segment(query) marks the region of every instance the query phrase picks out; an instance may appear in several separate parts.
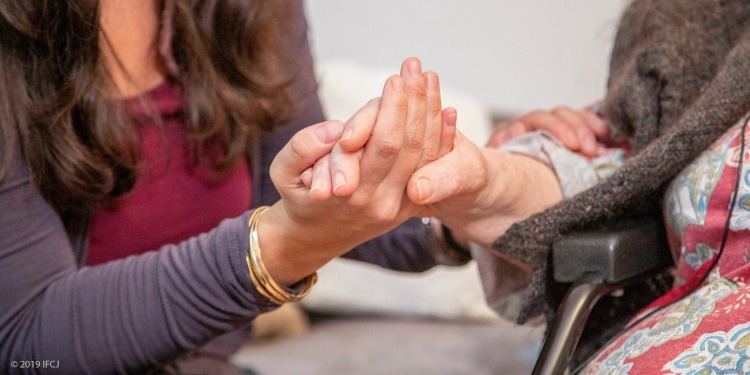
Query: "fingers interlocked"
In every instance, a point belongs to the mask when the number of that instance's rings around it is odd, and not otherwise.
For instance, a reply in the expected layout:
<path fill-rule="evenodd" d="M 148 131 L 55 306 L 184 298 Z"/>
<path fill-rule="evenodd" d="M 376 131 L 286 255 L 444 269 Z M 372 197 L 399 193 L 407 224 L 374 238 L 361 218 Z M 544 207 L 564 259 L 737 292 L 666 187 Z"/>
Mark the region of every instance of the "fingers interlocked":
<path fill-rule="evenodd" d="M 309 187 L 311 196 L 317 200 L 327 200 L 333 196 L 344 197 L 352 196 L 358 189 L 383 196 L 403 196 L 408 181 L 414 171 L 436 160 L 451 151 L 455 134 L 456 112 L 453 108 L 442 108 L 439 78 L 435 72 L 422 72 L 421 64 L 417 58 L 410 58 L 404 61 L 399 75 L 390 76 L 384 86 L 381 98 L 373 99 L 346 122 L 342 136 L 329 155 L 319 159 L 313 168 L 306 170 L 301 177 L 305 186 Z"/>

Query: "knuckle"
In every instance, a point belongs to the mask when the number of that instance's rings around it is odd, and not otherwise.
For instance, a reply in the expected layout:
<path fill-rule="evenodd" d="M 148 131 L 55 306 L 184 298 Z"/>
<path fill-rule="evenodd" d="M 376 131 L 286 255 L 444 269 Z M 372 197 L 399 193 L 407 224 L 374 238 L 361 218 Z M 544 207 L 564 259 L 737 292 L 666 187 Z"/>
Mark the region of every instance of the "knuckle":
<path fill-rule="evenodd" d="M 512 128 L 509 127 L 509 131 L 511 129 L 513 130 L 528 131 L 533 128 L 533 127 L 530 122 L 528 123 L 525 121 L 519 120 L 514 122 L 513 121 Z"/>
<path fill-rule="evenodd" d="M 571 128 L 575 127 L 572 124 L 562 120 L 558 118 L 551 121 L 550 122 L 550 126 L 556 128 Z"/>
<path fill-rule="evenodd" d="M 442 111 L 442 109 L 439 100 L 435 99 L 433 99 L 427 101 L 427 108 L 431 115 L 435 116 L 439 115 Z"/>
<path fill-rule="evenodd" d="M 389 201 L 379 205 L 378 206 L 375 212 L 376 217 L 376 221 L 383 223 L 389 223 L 395 220 L 398 214 L 398 207 L 394 207 L 394 203 Z"/>
<path fill-rule="evenodd" d="M 540 116 L 544 116 L 549 113 L 549 112 L 542 110 L 537 109 L 532 111 L 526 115 L 523 116 L 518 119 L 521 121 L 528 120 L 540 117 Z"/>
<path fill-rule="evenodd" d="M 367 206 L 367 202 L 364 195 L 359 193 L 355 191 L 355 192 L 348 200 L 348 205 L 357 211 L 365 213 L 366 218 Z"/>
<path fill-rule="evenodd" d="M 375 226 L 381 226 L 391 224 L 399 216 L 400 202 L 395 199 L 379 199 L 376 197 L 371 195 L 357 203 L 363 218 L 367 222 Z"/>
<path fill-rule="evenodd" d="M 424 144 L 424 139 L 416 134 L 412 134 L 414 135 L 407 136 L 405 140 L 404 141 L 403 147 L 405 150 L 412 151 L 416 151 L 421 150 Z"/>
<path fill-rule="evenodd" d="M 424 85 L 413 85 L 410 91 L 411 96 L 416 100 L 425 101 L 427 100 L 427 93 L 425 88 Z"/>
<path fill-rule="evenodd" d="M 520 119 L 516 119 L 500 124 L 497 128 L 498 131 L 508 131 L 512 128 L 516 126 L 523 121 L 519 118 Z"/>
<path fill-rule="evenodd" d="M 398 114 L 407 113 L 409 106 L 408 100 L 405 95 L 401 94 L 395 96 L 393 101 L 389 104 L 392 108 L 392 113 L 400 113 Z"/>
<path fill-rule="evenodd" d="M 374 145 L 376 154 L 381 158 L 386 159 L 391 159 L 395 157 L 399 152 L 401 148 L 401 144 L 397 141 L 392 138 L 387 138 Z"/>
<path fill-rule="evenodd" d="M 430 148 L 422 152 L 422 158 L 425 163 L 429 163 L 433 161 L 437 160 L 439 154 L 439 150 Z"/>

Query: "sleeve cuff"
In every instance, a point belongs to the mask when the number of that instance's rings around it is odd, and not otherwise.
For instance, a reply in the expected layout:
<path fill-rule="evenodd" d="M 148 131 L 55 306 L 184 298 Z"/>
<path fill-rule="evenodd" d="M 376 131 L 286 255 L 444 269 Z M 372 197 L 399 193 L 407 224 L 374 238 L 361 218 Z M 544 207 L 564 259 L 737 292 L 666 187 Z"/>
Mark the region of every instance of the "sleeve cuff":
<path fill-rule="evenodd" d="M 431 243 L 436 244 L 430 247 L 431 251 L 436 262 L 441 265 L 450 266 L 461 266 L 466 264 L 472 259 L 471 254 L 468 250 L 463 248 L 458 244 L 454 240 L 449 229 L 445 227 L 435 218 L 423 218 L 422 222 L 424 225 Z"/>
<path fill-rule="evenodd" d="M 605 149 L 596 157 L 588 158 L 569 150 L 553 136 L 545 131 L 535 131 L 520 136 L 511 140 L 499 148 L 500 150 L 533 157 L 553 169 L 559 181 L 564 198 L 569 198 L 595 185 L 601 180 L 609 176 L 621 166 L 624 160 L 624 151 L 620 149 Z"/>

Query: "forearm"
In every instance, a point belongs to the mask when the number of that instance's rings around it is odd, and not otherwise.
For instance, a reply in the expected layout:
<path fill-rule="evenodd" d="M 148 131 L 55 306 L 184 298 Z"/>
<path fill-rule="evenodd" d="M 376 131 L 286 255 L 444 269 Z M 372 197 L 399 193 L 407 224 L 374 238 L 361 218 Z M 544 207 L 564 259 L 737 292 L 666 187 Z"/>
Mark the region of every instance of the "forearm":
<path fill-rule="evenodd" d="M 175 246 L 168 246 L 160 250 L 94 267 L 76 269 L 73 254 L 59 218 L 32 187 L 29 177 L 14 171 L 0 188 L 0 283 L 4 301 L 0 305 L 0 372 L 11 373 L 10 360 L 59 360 L 58 373 L 133 373 L 163 363 L 201 345 L 217 335 L 245 324 L 258 314 L 274 307 L 254 289 L 248 276 L 244 256 L 247 246 L 246 216 L 225 221 L 214 231 Z"/>
<path fill-rule="evenodd" d="M 523 155 L 500 151 L 495 149 L 484 149 L 483 152 L 489 159 L 494 160 L 497 171 L 492 174 L 496 177 L 495 184 L 502 192 L 501 205 L 506 207 L 510 219 L 514 222 L 546 209 L 561 201 L 563 197 L 561 188 L 557 177 L 552 169 L 547 165 L 531 157 Z"/>

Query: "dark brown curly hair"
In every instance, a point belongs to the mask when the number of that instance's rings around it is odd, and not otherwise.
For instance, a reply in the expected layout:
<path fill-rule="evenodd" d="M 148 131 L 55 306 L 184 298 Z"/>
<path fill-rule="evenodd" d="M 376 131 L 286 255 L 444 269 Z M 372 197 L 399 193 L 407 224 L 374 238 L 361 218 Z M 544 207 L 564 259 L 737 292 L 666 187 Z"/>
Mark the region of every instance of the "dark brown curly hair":
<path fill-rule="evenodd" d="M 99 0 L 8 0 L 0 2 L 0 179 L 20 150 L 43 196 L 58 210 L 96 204 L 122 195 L 133 187 L 137 174 L 139 144 L 136 130 L 116 101 L 110 99 L 113 85 L 100 52 L 100 43 L 107 41 L 99 25 Z M 291 5 L 289 0 L 159 0 L 162 11 L 162 41 L 160 48 L 165 66 L 184 95 L 186 130 L 195 155 L 216 154 L 210 161 L 217 170 L 225 170 L 246 154 L 255 128 L 270 128 L 287 118 L 295 102 L 288 87 L 296 71 L 294 60 L 282 41 L 289 23 L 283 20 Z M 207 147 L 222 150 L 218 153 L 203 153 Z"/>

